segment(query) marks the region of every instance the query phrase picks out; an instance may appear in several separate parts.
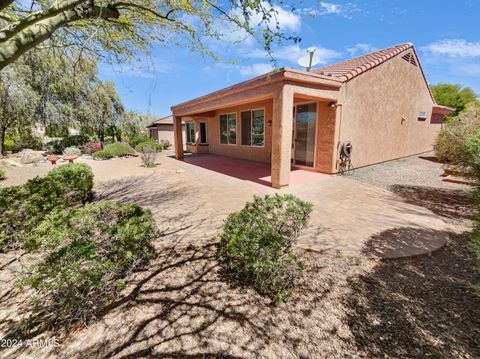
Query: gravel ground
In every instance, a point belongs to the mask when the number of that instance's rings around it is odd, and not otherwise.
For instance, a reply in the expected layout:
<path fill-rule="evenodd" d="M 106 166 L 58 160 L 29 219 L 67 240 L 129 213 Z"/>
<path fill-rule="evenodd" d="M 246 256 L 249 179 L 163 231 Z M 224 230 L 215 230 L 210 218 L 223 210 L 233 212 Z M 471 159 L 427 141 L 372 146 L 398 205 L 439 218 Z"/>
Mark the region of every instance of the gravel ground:
<path fill-rule="evenodd" d="M 384 163 L 357 169 L 345 175 L 346 177 L 393 192 L 403 198 L 404 202 L 424 207 L 441 216 L 449 224 L 456 228 L 456 232 L 460 233 L 471 228 L 471 220 L 474 215 L 474 210 L 469 193 L 471 186 L 442 181 L 443 165 L 436 160 L 433 152 L 422 154 Z"/>
<path fill-rule="evenodd" d="M 431 256 L 401 261 L 380 261 L 307 252 L 300 253 L 305 263 L 306 275 L 294 292 L 290 302 L 276 306 L 250 289 L 238 287 L 226 279 L 216 258 L 216 244 L 164 249 L 146 270 L 136 274 L 121 297 L 86 328 L 75 328 L 66 334 L 36 333 L 37 338 L 57 337 L 60 345 L 56 347 L 20 347 L 0 350 L 0 356 L 20 358 L 321 358 L 480 358 L 480 295 L 474 286 L 480 282 L 480 271 L 467 244 L 468 234 L 453 236 L 450 247 Z M 8 292 L 2 296 L 0 307 L 7 316 L 0 318 L 0 332 L 9 333 L 20 318 L 7 308 L 20 307 L 23 299 Z"/>
<path fill-rule="evenodd" d="M 356 169 L 345 175 L 351 178 L 366 183 L 389 190 L 395 185 L 412 186 L 424 186 L 447 189 L 468 189 L 468 186 L 461 185 L 442 181 L 441 175 L 444 173 L 442 166 L 443 164 L 436 161 L 433 151 L 421 154 L 379 164 Z"/>

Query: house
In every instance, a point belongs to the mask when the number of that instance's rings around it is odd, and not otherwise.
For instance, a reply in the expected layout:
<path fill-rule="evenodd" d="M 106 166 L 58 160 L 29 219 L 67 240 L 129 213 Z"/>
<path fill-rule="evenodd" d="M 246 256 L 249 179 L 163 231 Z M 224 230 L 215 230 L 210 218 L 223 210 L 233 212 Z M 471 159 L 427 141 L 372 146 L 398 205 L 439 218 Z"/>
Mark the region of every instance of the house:
<path fill-rule="evenodd" d="M 148 131 L 151 138 L 158 142 L 162 140 L 167 140 L 173 144 L 174 140 L 173 116 L 169 115 L 161 118 L 153 122 L 147 126 Z M 185 126 L 183 123 L 182 127 L 182 131 L 185 131 Z M 183 142 L 185 145 L 185 133 L 183 135 Z"/>
<path fill-rule="evenodd" d="M 185 121 L 187 150 L 193 153 L 209 153 L 271 163 L 271 186 L 278 188 L 289 185 L 290 171 L 292 167 L 332 174 L 339 172 L 346 158 L 351 160 L 352 165 L 356 168 L 416 154 L 431 150 L 436 137 L 442 126 L 444 116 L 452 111 L 448 108 L 437 105 L 432 95 L 413 45 L 406 43 L 375 52 L 308 72 L 286 68 L 281 69 L 171 107 L 174 120 L 176 158 L 183 159 L 182 122 Z"/>

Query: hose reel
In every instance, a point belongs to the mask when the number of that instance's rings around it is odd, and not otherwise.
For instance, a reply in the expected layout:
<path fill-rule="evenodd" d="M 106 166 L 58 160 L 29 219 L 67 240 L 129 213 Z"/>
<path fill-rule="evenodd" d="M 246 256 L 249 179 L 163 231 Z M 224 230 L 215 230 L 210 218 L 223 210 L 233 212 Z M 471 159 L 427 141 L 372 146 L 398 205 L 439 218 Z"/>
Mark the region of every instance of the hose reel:
<path fill-rule="evenodd" d="M 350 141 L 346 141 L 341 144 L 340 149 L 340 167 L 339 169 L 342 174 L 353 169 L 351 158 L 352 160 L 352 157 L 353 147 Z"/>

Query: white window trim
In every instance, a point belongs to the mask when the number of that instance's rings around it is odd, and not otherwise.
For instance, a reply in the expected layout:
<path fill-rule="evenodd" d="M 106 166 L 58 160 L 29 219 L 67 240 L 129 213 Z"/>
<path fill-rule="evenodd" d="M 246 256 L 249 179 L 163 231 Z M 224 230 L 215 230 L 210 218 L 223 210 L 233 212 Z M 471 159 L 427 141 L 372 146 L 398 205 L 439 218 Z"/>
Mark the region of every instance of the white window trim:
<path fill-rule="evenodd" d="M 227 113 L 223 113 L 219 114 L 220 130 L 220 134 L 219 143 L 220 145 L 231 146 L 237 146 L 238 144 L 238 113 L 236 112 L 231 112 Z M 229 128 L 228 117 L 228 115 L 232 115 L 233 113 L 235 116 L 235 127 L 236 131 L 235 136 L 235 143 L 222 143 L 221 140 L 222 135 L 221 132 L 221 116 L 227 116 L 227 129 Z M 227 136 L 227 142 L 228 140 L 229 136 L 228 138 Z"/>
<path fill-rule="evenodd" d="M 265 112 L 266 114 L 265 108 L 255 108 L 255 109 L 240 111 L 240 126 L 241 132 L 243 131 L 241 121 L 241 113 L 246 112 L 251 112 L 251 116 L 250 120 L 251 126 L 251 131 L 250 140 L 251 144 L 249 145 L 245 145 L 241 143 L 239 144 L 244 147 L 264 148 L 265 146 L 265 122 L 266 124 L 265 117 Z M 263 117 L 263 145 L 253 145 L 253 112 L 258 110 L 262 110 L 264 114 Z M 242 136 L 240 136 L 240 139 L 242 139 Z"/>

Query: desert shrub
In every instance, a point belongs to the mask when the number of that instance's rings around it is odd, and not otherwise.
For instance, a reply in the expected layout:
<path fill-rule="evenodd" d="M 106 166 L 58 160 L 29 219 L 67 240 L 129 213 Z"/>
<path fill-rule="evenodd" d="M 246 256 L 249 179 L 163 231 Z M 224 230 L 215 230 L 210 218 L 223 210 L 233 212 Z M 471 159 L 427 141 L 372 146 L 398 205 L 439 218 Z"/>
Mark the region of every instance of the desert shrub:
<path fill-rule="evenodd" d="M 143 133 L 136 133 L 129 137 L 128 141 L 129 145 L 133 147 L 134 148 L 139 144 L 143 142 L 149 142 L 153 140 L 147 134 Z"/>
<path fill-rule="evenodd" d="M 101 151 L 102 149 L 101 143 L 97 142 L 87 142 L 83 147 L 83 152 L 86 154 L 92 154 L 96 152 Z"/>
<path fill-rule="evenodd" d="M 148 147 L 148 151 L 161 152 L 163 148 L 162 149 L 162 145 L 152 140 L 148 141 L 139 143 L 135 148 L 135 150 L 141 153 L 143 153 Z"/>
<path fill-rule="evenodd" d="M 6 171 L 4 169 L 0 168 L 0 180 L 4 180 L 6 177 Z"/>
<path fill-rule="evenodd" d="M 76 147 L 67 147 L 63 152 L 64 155 L 73 155 L 80 156 L 82 153 L 80 149 Z"/>
<path fill-rule="evenodd" d="M 135 152 L 133 148 L 127 144 L 123 143 L 113 143 L 105 146 L 103 150 L 109 153 L 114 157 L 120 157 L 134 154 L 134 152 Z"/>
<path fill-rule="evenodd" d="M 434 147 L 437 156 L 440 160 L 458 164 L 468 164 L 470 157 L 467 147 L 467 139 L 477 134 L 480 130 L 480 105 L 477 101 L 468 105 L 465 110 L 461 112 L 458 116 L 452 118 L 443 127 L 439 134 Z"/>
<path fill-rule="evenodd" d="M 84 145 L 89 141 L 88 137 L 80 135 L 73 135 L 61 139 L 57 139 L 52 141 L 47 144 L 48 149 L 53 153 L 58 154 L 62 154 L 66 148 L 71 147 L 80 147 Z"/>
<path fill-rule="evenodd" d="M 12 152 L 16 149 L 14 136 L 11 134 L 7 134 L 5 137 L 3 149 L 5 150 L 3 151 L 12 151 Z"/>
<path fill-rule="evenodd" d="M 159 148 L 154 145 L 159 145 L 156 143 L 142 143 L 138 145 L 137 146 L 137 150 L 140 151 L 140 156 L 144 166 L 148 168 L 152 168 L 155 167 L 155 163 L 157 155 L 158 149 Z"/>
<path fill-rule="evenodd" d="M 104 150 L 100 150 L 92 154 L 93 159 L 106 160 L 113 158 L 114 156 L 109 152 Z"/>
<path fill-rule="evenodd" d="M 170 147 L 171 147 L 171 143 L 167 140 L 166 139 L 162 139 L 161 141 L 160 139 L 160 143 L 162 146 L 162 148 L 166 150 L 167 149 Z"/>
<path fill-rule="evenodd" d="M 147 263 L 155 254 L 152 243 L 158 234 L 151 213 L 137 205 L 124 205 L 117 202 L 106 201 L 87 205 L 78 209 L 70 209 L 51 212 L 37 229 L 35 244 L 46 253 L 27 273 L 21 284 L 31 287 L 35 292 L 33 312 L 37 322 L 55 327 L 80 322 L 84 324 L 110 302 L 125 285 L 125 281 L 134 270 Z"/>
<path fill-rule="evenodd" d="M 255 196 L 253 202 L 248 202 L 241 211 L 230 214 L 225 223 L 221 237 L 219 255 L 227 272 L 242 282 L 253 286 L 258 292 L 270 296 L 276 304 L 287 300 L 296 281 L 301 275 L 303 267 L 302 263 L 292 251 L 292 246 L 307 223 L 313 206 L 292 195 L 275 195 L 262 198 Z"/>
<path fill-rule="evenodd" d="M 18 247 L 24 243 L 27 237 L 46 215 L 55 209 L 61 209 L 85 203 L 90 195 L 93 184 L 93 174 L 89 166 L 82 164 L 68 164 L 59 166 L 51 171 L 43 178 L 37 177 L 20 186 L 8 187 L 0 190 L 0 250 Z"/>

